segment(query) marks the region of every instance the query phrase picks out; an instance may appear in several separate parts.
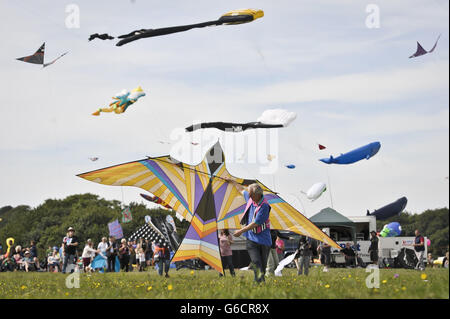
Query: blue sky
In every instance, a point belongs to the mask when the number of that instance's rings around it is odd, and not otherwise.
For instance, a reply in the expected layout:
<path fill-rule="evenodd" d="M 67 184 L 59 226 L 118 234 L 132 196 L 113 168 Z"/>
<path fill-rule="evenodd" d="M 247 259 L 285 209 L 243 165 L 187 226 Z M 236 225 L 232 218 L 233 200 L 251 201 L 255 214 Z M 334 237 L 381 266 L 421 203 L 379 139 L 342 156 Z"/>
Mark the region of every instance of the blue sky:
<path fill-rule="evenodd" d="M 265 109 L 281 108 L 296 112 L 298 117 L 290 126 L 276 132 L 276 170 L 274 174 L 262 174 L 259 169 L 268 162 L 247 163 L 252 147 L 240 153 L 224 146 L 230 172 L 235 176 L 256 178 L 275 190 L 308 217 L 331 204 L 331 192 L 335 209 L 347 216 L 364 214 L 404 196 L 408 198 L 407 211 L 419 213 L 428 208 L 448 207 L 449 127 L 448 71 L 449 63 L 448 1 L 433 0 L 387 1 L 226 1 L 151 1 L 147 0 L 63 1 L 1 1 L 0 9 L 2 47 L 0 60 L 3 107 L 0 119 L 0 165 L 2 172 L 0 186 L 0 206 L 25 204 L 35 207 L 48 198 L 63 198 L 72 194 L 90 192 L 109 199 L 140 202 L 140 189 L 113 187 L 91 183 L 74 176 L 80 173 L 124 162 L 171 153 L 182 161 L 198 162 L 215 139 L 228 140 L 235 146 L 238 138 L 249 139 L 252 134 L 225 134 L 210 129 L 195 137 L 201 146 L 191 146 L 187 141 L 193 138 L 181 130 L 195 121 L 255 121 Z M 248 24 L 205 28 L 161 37 L 140 40 L 121 47 L 114 46 L 117 41 L 86 41 L 91 33 L 124 34 L 136 29 L 162 27 L 213 20 L 228 11 L 241 8 L 261 8 L 265 17 Z M 141 84 L 147 95 L 122 115 L 104 114 L 97 118 L 90 115 L 95 109 L 110 102 L 110 97 L 123 89 L 132 89 Z M 350 166 L 327 166 L 317 159 L 339 154 L 374 141 L 380 141 L 382 146 L 378 154 L 368 161 L 362 161 Z M 46 41 L 46 62 L 66 51 L 70 53 L 54 64 L 44 69 L 14 59 L 32 53 Z M 328 191 L 313 204 L 299 192 L 320 181 L 330 183 Z M 74 3 L 79 8 L 80 28 L 66 28 L 66 6 Z M 366 6 L 376 4 L 380 11 L 380 28 L 368 28 Z M 414 59 L 407 58 L 416 51 L 416 40 L 429 50 L 440 33 L 441 38 L 434 53 Z M 319 152 L 316 143 L 324 144 L 329 148 Z M 283 167 L 290 163 L 297 165 L 294 171 Z M 171 136 L 183 136 L 184 140 L 171 140 Z M 88 157 L 100 157 L 97 162 L 91 162 Z M 179 154 L 175 145 L 185 147 Z"/>

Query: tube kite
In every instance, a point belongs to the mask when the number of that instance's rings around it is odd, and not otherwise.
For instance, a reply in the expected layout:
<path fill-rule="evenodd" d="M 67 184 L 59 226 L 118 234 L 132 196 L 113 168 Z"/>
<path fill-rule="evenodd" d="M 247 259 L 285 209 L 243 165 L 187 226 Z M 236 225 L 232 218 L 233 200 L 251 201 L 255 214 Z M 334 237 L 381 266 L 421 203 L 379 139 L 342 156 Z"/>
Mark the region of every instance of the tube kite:
<path fill-rule="evenodd" d="M 99 116 L 101 112 L 114 112 L 118 114 L 124 113 L 130 105 L 134 104 L 137 100 L 145 95 L 145 94 L 140 86 L 139 86 L 131 91 L 131 94 L 128 90 L 124 90 L 112 98 L 116 101 L 111 102 L 107 108 L 100 108 L 91 115 Z"/>
<path fill-rule="evenodd" d="M 29 63 L 38 64 L 42 64 L 43 68 L 48 66 L 54 63 L 59 59 L 68 53 L 67 51 L 55 59 L 48 63 L 44 63 L 45 45 L 45 41 L 38 50 L 32 55 L 24 57 L 18 58 L 16 59 L 18 60 Z"/>
<path fill-rule="evenodd" d="M 366 216 L 375 216 L 377 220 L 384 220 L 399 214 L 404 210 L 407 204 L 407 197 L 403 197 L 399 199 L 374 211 L 371 214 L 368 209 L 367 212 Z"/>
<path fill-rule="evenodd" d="M 331 239 L 304 216 L 275 193 L 257 180 L 249 180 L 233 177 L 226 168 L 224 155 L 220 144 L 216 143 L 207 153 L 203 161 L 196 165 L 185 164 L 169 156 L 151 157 L 77 175 L 87 180 L 101 184 L 119 186 L 133 186 L 142 188 L 160 198 L 190 223 L 189 227 L 183 240 L 172 258 L 172 262 L 195 258 L 199 258 L 216 270 L 223 273 L 223 269 L 220 254 L 218 236 L 218 229 L 241 229 L 240 218 L 244 211 L 247 203 L 235 184 L 228 181 L 231 180 L 242 185 L 257 183 L 262 187 L 265 197 L 271 206 L 270 219 L 271 229 L 286 230 L 310 237 L 327 243 L 340 250 L 340 246 Z"/>
<path fill-rule="evenodd" d="M 291 112 L 281 109 L 272 109 L 264 111 L 262 115 L 255 122 L 241 123 L 219 122 L 210 122 L 197 124 L 189 126 L 185 129 L 188 133 L 202 128 L 215 128 L 223 131 L 230 132 L 240 132 L 244 131 L 248 129 L 267 128 L 274 128 L 287 127 L 296 119 L 297 113 Z"/>
<path fill-rule="evenodd" d="M 434 45 L 430 51 L 427 51 L 421 46 L 419 42 L 417 42 L 417 49 L 415 53 L 408 58 L 411 58 L 418 57 L 424 55 L 428 53 L 432 53 L 435 49 L 439 40 L 439 37 L 440 39 L 441 35 L 439 35 Z"/>
<path fill-rule="evenodd" d="M 153 29 L 141 29 L 130 32 L 130 33 L 118 36 L 120 40 L 115 46 L 120 46 L 140 39 L 171 34 L 190 30 L 194 28 L 201 28 L 210 26 L 227 25 L 233 25 L 251 22 L 264 16 L 264 11 L 257 9 L 241 9 L 239 10 L 234 10 L 226 13 L 217 20 L 194 24 L 178 26 Z M 97 38 L 104 40 L 109 39 L 115 38 L 107 34 L 92 34 L 88 39 L 91 40 Z"/>
<path fill-rule="evenodd" d="M 320 159 L 323 163 L 330 164 L 350 164 L 354 163 L 363 159 L 369 159 L 375 155 L 379 150 L 381 146 L 380 142 L 374 142 L 356 149 L 341 155 L 337 157 L 330 156 L 330 158 L 324 158 Z"/>

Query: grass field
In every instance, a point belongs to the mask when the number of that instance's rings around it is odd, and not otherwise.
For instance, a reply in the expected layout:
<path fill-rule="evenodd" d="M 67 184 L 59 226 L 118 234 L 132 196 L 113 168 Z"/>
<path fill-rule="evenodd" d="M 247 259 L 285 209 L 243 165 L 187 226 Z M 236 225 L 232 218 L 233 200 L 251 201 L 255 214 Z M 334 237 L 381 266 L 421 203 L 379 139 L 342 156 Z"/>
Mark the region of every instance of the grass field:
<path fill-rule="evenodd" d="M 422 299 L 449 298 L 449 271 L 445 269 L 428 269 L 422 272 L 402 269 L 380 269 L 379 288 L 366 288 L 366 279 L 369 274 L 363 269 L 332 269 L 327 273 L 322 272 L 320 268 L 313 268 L 308 276 L 297 276 L 295 269 L 283 269 L 283 277 L 269 277 L 264 284 L 254 285 L 252 272 L 238 270 L 235 278 L 229 276 L 219 277 L 217 272 L 210 270 L 205 271 L 177 270 L 171 269 L 169 278 L 159 277 L 154 269 L 145 272 L 94 274 L 80 274 L 80 288 L 67 288 L 65 283 L 67 276 L 60 273 L 30 273 L 18 272 L 0 273 L 0 299 L 22 298 L 55 298 L 59 299 L 70 298 L 135 298 L 218 299 L 258 299 L 287 298 L 300 299 L 304 298 L 323 299 L 329 298 L 336 299 L 371 299 L 375 298 L 392 299 L 402 299 L 415 298 Z"/>

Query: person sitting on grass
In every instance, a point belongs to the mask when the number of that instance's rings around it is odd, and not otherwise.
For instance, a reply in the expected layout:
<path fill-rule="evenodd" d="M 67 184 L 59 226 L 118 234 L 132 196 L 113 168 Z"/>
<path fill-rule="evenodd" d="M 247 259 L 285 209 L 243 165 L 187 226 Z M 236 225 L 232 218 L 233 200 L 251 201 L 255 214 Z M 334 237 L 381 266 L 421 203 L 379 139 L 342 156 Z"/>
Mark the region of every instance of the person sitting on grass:
<path fill-rule="evenodd" d="M 58 247 L 54 246 L 53 249 L 52 253 L 48 258 L 48 271 L 51 272 L 57 272 L 61 270 L 60 268 L 60 264 L 61 258 L 59 254 Z"/>
<path fill-rule="evenodd" d="M 356 259 L 356 255 L 354 251 L 351 247 L 351 245 L 350 243 L 346 243 L 346 247 L 340 251 L 343 253 L 345 258 L 346 267 L 349 268 L 352 266 L 355 266 Z"/>
<path fill-rule="evenodd" d="M 28 272 L 32 269 L 36 269 L 37 270 L 36 266 L 35 266 L 33 258 L 32 259 L 30 251 L 27 250 L 24 254 L 24 256 L 22 260 L 22 263 L 26 272 Z"/>

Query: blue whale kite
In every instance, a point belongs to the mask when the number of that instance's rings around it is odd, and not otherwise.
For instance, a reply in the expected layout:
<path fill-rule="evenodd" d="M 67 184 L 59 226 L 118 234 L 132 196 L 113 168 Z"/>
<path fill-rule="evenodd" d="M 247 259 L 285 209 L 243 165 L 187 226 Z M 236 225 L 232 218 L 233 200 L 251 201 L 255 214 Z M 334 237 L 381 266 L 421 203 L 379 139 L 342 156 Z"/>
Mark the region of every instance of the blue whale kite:
<path fill-rule="evenodd" d="M 363 159 L 369 159 L 375 155 L 379 150 L 381 146 L 380 142 L 374 142 L 369 144 L 353 150 L 337 157 L 330 156 L 329 158 L 324 158 L 320 159 L 323 163 L 330 164 L 350 164 L 354 163 Z"/>
<path fill-rule="evenodd" d="M 371 213 L 367 209 L 367 216 L 375 216 L 377 220 L 384 220 L 399 214 L 404 210 L 407 204 L 407 199 L 406 197 L 402 197 L 395 201 L 376 210 Z"/>

